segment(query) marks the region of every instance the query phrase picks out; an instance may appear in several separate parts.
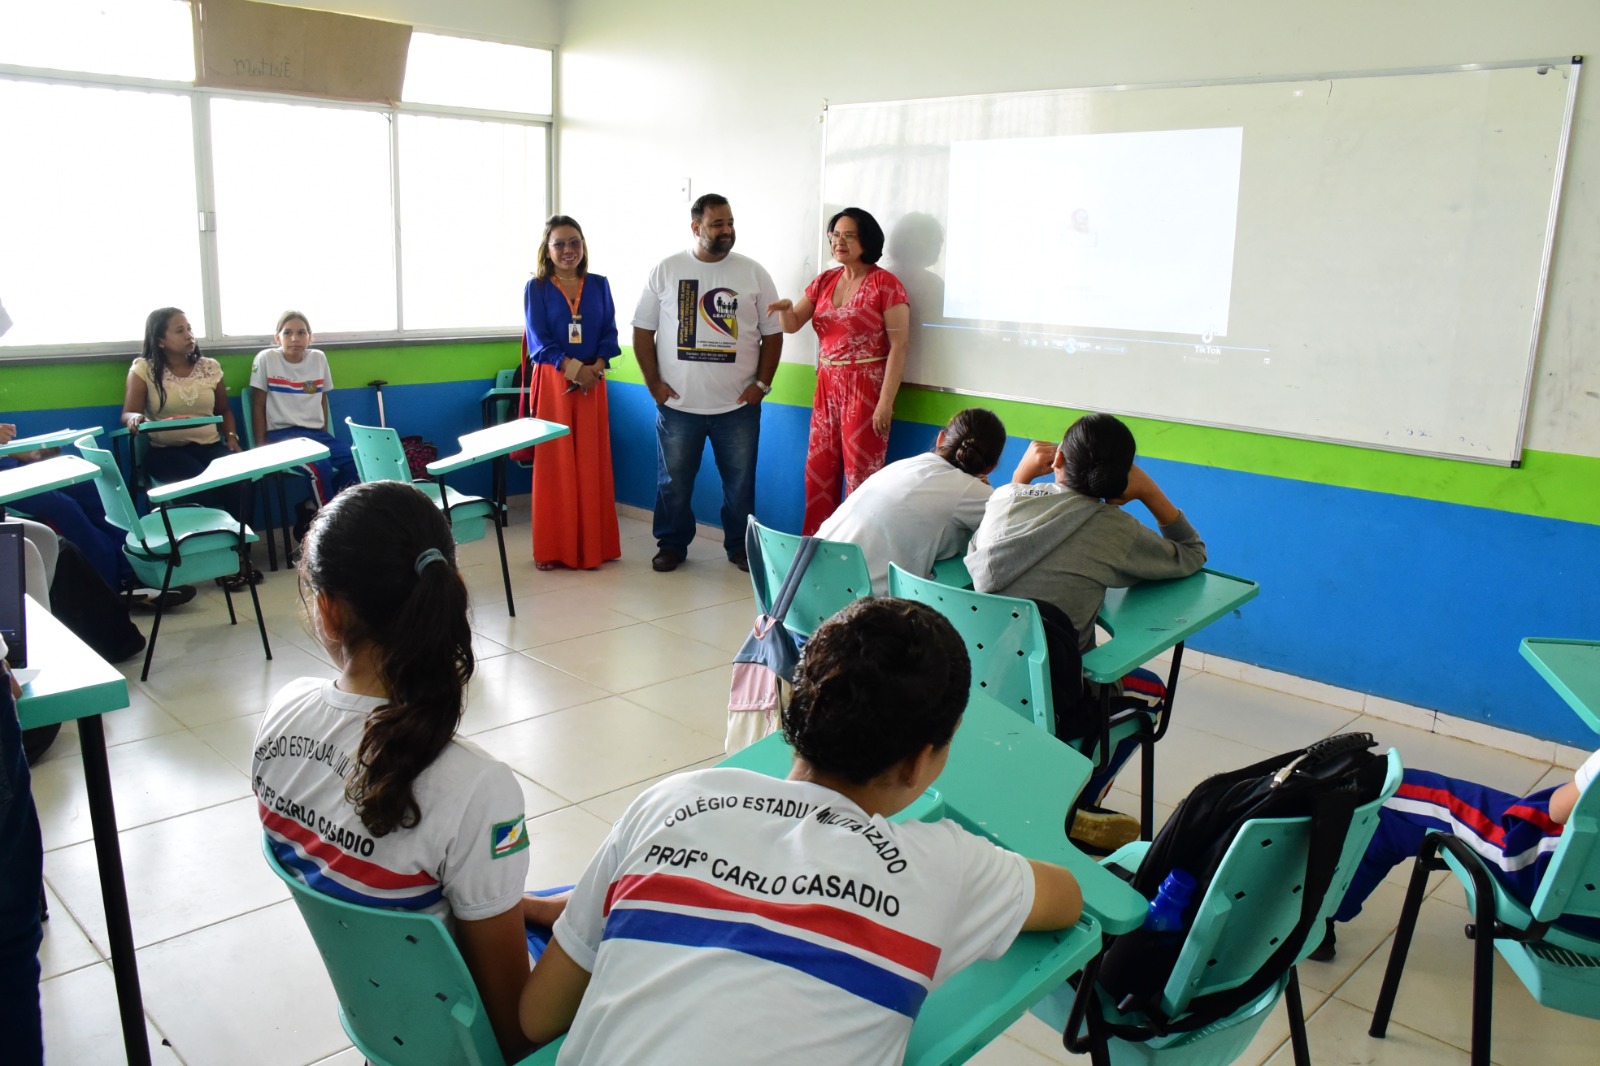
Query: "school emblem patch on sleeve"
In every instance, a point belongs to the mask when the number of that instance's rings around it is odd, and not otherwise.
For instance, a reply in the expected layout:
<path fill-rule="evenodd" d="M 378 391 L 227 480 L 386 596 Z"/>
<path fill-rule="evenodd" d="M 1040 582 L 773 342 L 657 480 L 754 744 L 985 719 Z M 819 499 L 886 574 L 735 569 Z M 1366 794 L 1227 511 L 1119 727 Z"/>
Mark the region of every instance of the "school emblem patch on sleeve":
<path fill-rule="evenodd" d="M 529 843 L 525 825 L 525 815 L 517 818 L 493 825 L 491 829 L 491 859 L 500 859 L 525 849 Z"/>

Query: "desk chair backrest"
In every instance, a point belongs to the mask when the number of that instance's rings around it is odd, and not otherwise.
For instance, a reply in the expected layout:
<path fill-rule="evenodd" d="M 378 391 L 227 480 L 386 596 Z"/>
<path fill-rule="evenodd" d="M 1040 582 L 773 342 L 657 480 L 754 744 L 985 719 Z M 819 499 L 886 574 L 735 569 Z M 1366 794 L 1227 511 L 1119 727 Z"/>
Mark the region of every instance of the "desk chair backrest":
<path fill-rule="evenodd" d="M 242 422 L 245 433 L 246 440 L 252 443 L 256 441 L 253 410 L 253 392 L 260 391 L 247 384 L 240 389 L 240 403 Z M 331 435 L 335 434 L 335 428 L 330 404 L 327 409 L 327 415 L 323 429 Z M 260 442 L 265 444 L 265 429 Z"/>
<path fill-rule="evenodd" d="M 966 644 L 972 667 L 972 692 L 983 692 L 1054 736 L 1055 720 L 1049 665 L 1044 633 L 1037 606 L 1028 600 L 954 588 L 911 574 L 891 562 L 888 581 L 890 595 L 919 601 L 935 608 L 950 620 Z"/>
<path fill-rule="evenodd" d="M 492 402 L 492 418 L 493 424 L 503 423 L 515 417 L 514 400 L 510 396 Z M 507 368 L 497 372 L 493 387 L 498 390 L 516 388 L 518 368 Z M 526 352 L 524 352 L 524 361 L 526 364 Z"/>
<path fill-rule="evenodd" d="M 1600 918 L 1600 784 L 1591 783 L 1580 797 L 1566 823 L 1559 843 L 1545 872 L 1530 909 L 1533 919 L 1551 923 L 1562 916 Z M 1563 937 L 1560 930 L 1553 930 L 1546 938 L 1558 944 Z M 1600 973 L 1596 973 L 1595 994 L 1600 1000 Z M 1594 941 L 1586 941 L 1586 947 L 1591 953 L 1596 946 Z"/>
<path fill-rule="evenodd" d="M 1255 973 L 1299 923 L 1311 825 L 1311 818 L 1251 819 L 1241 826 L 1202 899 L 1160 1003 L 1169 1018 L 1182 1014 L 1193 1000 L 1206 994 L 1236 988 Z M 1340 905 L 1358 864 L 1376 830 L 1380 808 L 1400 786 L 1402 767 L 1398 753 L 1390 748 L 1384 785 L 1378 797 L 1355 810 L 1330 884 L 1300 959 L 1319 945 L 1324 922 Z"/>
<path fill-rule="evenodd" d="M 851 543 L 819 540 L 816 551 L 784 620 L 785 625 L 796 634 L 808 636 L 825 621 L 855 599 L 869 597 L 872 593 L 866 562 L 859 546 Z M 749 524 L 759 540 L 762 567 L 768 592 L 776 597 L 797 551 L 801 537 L 764 527 L 752 517 Z M 752 583 L 758 599 L 761 595 L 753 572 Z"/>
<path fill-rule="evenodd" d="M 359 1051 L 376 1066 L 504 1066 L 504 1061 L 470 972 L 444 923 L 435 916 L 352 904 L 316 891 L 285 869 L 272 839 L 263 836 L 263 851 L 268 865 L 289 888 L 322 958 L 339 1000 L 342 1025 Z"/>
<path fill-rule="evenodd" d="M 364 482 L 387 480 L 394 480 L 409 483 L 413 481 L 409 464 L 398 433 L 394 428 L 363 426 L 347 417 L 345 421 L 351 435 L 352 453 L 360 480 Z"/>
<path fill-rule="evenodd" d="M 118 528 L 130 533 L 139 533 L 141 529 L 138 515 L 118 464 L 109 451 L 97 446 L 93 435 L 85 435 L 74 443 L 81 456 L 96 465 L 98 472 L 94 482 L 109 522 Z"/>

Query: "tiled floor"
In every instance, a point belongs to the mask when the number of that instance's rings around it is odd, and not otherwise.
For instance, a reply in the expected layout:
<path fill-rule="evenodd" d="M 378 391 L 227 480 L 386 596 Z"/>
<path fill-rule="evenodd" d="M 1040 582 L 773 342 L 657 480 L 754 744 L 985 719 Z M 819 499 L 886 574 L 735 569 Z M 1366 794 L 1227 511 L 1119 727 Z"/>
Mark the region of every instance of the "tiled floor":
<path fill-rule="evenodd" d="M 325 656 L 300 626 L 296 582 L 280 571 L 259 588 L 276 658 L 264 661 L 249 617 L 229 630 L 220 593 L 210 589 L 165 622 L 151 682 L 130 681 L 133 706 L 107 717 L 111 769 L 151 1042 L 159 1063 L 292 1066 L 360 1063 L 340 1029 L 330 984 L 286 892 L 263 865 L 247 772 L 255 726 L 270 694 L 294 676 L 331 673 Z M 624 559 L 593 573 L 537 572 L 528 560 L 526 510 L 508 532 L 519 616 L 508 618 L 492 540 L 465 546 L 462 557 L 474 601 L 479 662 L 463 730 L 517 771 L 529 804 L 533 887 L 573 881 L 622 809 L 643 786 L 664 775 L 716 761 L 721 756 L 729 661 L 752 621 L 748 578 L 724 562 L 715 537 L 705 530 L 678 573 L 655 575 L 647 517 L 631 511 L 622 518 Z M 1341 936 L 1337 962 L 1302 967 L 1313 1057 L 1318 1064 L 1466 1062 L 1468 951 L 1459 894 L 1446 887 L 1427 901 L 1389 1040 L 1374 1041 L 1365 1034 L 1402 891 L 1398 873 Z M 1205 673 L 1186 676 L 1174 726 L 1160 748 L 1157 811 L 1160 818 L 1200 778 L 1347 728 L 1370 729 L 1411 764 L 1444 767 L 1518 793 L 1567 774 L 1542 763 Z M 69 726 L 35 773 L 51 911 L 42 954 L 47 1057 L 52 1066 L 122 1062 L 121 1043 L 75 731 Z M 1497 981 L 1495 1061 L 1505 1066 L 1592 1061 L 1600 1024 L 1537 1008 L 1502 963 Z M 1058 1035 L 1027 1017 L 974 1061 L 990 1066 L 1033 1066 L 1065 1059 Z M 1281 1004 L 1241 1062 L 1291 1062 Z M 1136 811 L 1137 772 L 1129 771 L 1113 795 L 1118 806 Z"/>

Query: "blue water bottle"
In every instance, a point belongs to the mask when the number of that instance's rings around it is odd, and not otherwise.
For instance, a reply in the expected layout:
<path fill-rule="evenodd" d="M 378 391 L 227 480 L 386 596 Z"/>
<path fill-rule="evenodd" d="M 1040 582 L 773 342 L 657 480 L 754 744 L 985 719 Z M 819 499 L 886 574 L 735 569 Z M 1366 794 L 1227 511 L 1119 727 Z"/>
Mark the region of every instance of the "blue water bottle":
<path fill-rule="evenodd" d="M 1180 869 L 1173 869 L 1163 881 L 1155 898 L 1150 902 L 1143 928 L 1155 932 L 1175 932 L 1183 929 L 1183 914 L 1189 903 L 1196 885 L 1195 877 Z"/>

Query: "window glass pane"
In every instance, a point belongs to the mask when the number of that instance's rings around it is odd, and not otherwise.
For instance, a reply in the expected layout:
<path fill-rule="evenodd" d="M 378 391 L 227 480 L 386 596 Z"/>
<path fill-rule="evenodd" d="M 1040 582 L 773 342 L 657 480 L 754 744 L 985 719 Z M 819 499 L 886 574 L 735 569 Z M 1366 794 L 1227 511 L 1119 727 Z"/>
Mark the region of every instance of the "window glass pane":
<path fill-rule="evenodd" d="M 402 100 L 410 102 L 546 115 L 552 112 L 552 53 L 548 50 L 455 37 L 413 33 L 409 51 Z"/>
<path fill-rule="evenodd" d="M 190 5 L 179 0 L 0 0 L 0 64 L 192 82 L 195 75 Z"/>
<path fill-rule="evenodd" d="M 185 96 L 0 80 L 0 107 L 11 162 L 0 167 L 0 202 L 6 209 L 0 265 L 0 298 L 16 324 L 0 341 L 5 346 L 108 342 L 141 338 L 145 316 L 159 306 L 182 306 L 198 333 L 204 330 L 190 104 Z"/>
<path fill-rule="evenodd" d="M 216 98 L 210 104 L 223 334 L 233 336 L 271 333 L 279 313 L 291 307 L 306 313 L 319 333 L 396 329 L 393 219 L 389 173 L 388 118 L 377 112 Z"/>
<path fill-rule="evenodd" d="M 521 327 L 521 289 L 534 268 L 536 247 L 547 212 L 546 169 L 546 128 L 540 126 L 403 115 L 400 120 L 400 173 L 404 316 L 406 329 Z"/>

